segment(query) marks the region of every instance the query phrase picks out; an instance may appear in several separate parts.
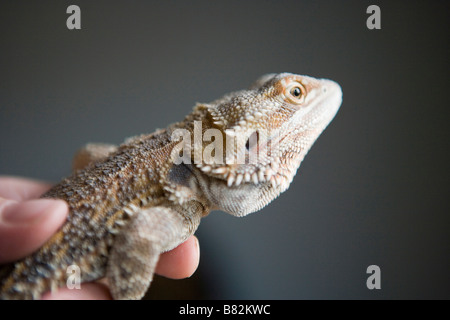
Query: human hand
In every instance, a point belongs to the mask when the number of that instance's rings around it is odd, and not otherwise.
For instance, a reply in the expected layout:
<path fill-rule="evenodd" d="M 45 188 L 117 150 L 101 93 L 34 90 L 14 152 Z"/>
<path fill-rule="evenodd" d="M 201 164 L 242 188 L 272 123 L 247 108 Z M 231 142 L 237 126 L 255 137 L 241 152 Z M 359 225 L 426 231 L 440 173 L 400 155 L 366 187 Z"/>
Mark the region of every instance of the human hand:
<path fill-rule="evenodd" d="M 41 247 L 59 228 L 64 222 L 68 213 L 68 206 L 63 200 L 43 199 L 36 199 L 50 188 L 49 184 L 21 178 L 2 176 L 0 180 L 0 264 L 11 262 L 24 257 Z M 173 279 L 181 279 L 191 276 L 195 271 L 199 262 L 199 247 L 197 238 L 194 235 L 176 248 L 161 255 L 155 273 Z M 42 299 L 111 299 L 108 287 L 104 282 L 82 283 L 81 289 L 61 288 L 53 294 L 49 292 L 43 295 Z"/>

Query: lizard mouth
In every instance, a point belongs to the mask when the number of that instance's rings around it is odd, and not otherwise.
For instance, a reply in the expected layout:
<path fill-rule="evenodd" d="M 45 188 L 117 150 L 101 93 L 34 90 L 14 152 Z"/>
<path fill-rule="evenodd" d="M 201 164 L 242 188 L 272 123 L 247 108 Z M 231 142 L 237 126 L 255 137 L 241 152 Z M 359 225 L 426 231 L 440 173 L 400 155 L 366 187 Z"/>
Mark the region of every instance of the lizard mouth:
<path fill-rule="evenodd" d="M 284 185 L 288 186 L 296 172 L 297 168 L 300 163 L 301 151 L 294 145 L 286 150 L 280 150 L 279 148 L 284 140 L 290 136 L 278 137 L 271 137 L 265 141 L 259 138 L 259 134 L 255 133 L 251 135 L 258 138 L 256 143 L 252 142 L 250 138 L 246 143 L 245 150 L 246 154 L 243 158 L 243 163 L 226 163 L 226 165 L 202 165 L 198 166 L 200 170 L 207 174 L 219 179 L 226 180 L 228 187 L 238 186 L 244 183 L 250 183 L 254 184 L 269 183 L 274 187 L 278 187 Z"/>

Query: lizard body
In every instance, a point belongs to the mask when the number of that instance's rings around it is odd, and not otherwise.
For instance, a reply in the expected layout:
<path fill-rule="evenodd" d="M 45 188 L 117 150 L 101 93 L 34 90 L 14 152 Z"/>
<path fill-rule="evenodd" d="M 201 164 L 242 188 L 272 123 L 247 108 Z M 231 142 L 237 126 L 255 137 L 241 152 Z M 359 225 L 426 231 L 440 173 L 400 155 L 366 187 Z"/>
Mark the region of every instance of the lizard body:
<path fill-rule="evenodd" d="M 139 299 L 144 295 L 150 284 L 160 253 L 174 248 L 195 232 L 202 218 L 212 210 L 222 210 L 236 216 L 242 216 L 261 209 L 288 188 L 302 160 L 316 139 L 334 117 L 341 103 L 342 93 L 339 85 L 332 81 L 285 73 L 264 75 L 247 90 L 231 93 L 208 104 L 198 104 L 184 120 L 151 134 L 138 136 L 127 140 L 121 145 L 88 144 L 74 159 L 74 173 L 56 185 L 41 197 L 63 199 L 69 204 L 69 215 L 64 225 L 42 248 L 25 258 L 0 268 L 0 299 L 37 299 L 46 291 L 64 286 L 68 277 L 67 268 L 72 265 L 79 265 L 82 282 L 92 281 L 106 276 L 113 296 L 117 299 Z M 195 137 L 200 131 L 202 138 Z"/>

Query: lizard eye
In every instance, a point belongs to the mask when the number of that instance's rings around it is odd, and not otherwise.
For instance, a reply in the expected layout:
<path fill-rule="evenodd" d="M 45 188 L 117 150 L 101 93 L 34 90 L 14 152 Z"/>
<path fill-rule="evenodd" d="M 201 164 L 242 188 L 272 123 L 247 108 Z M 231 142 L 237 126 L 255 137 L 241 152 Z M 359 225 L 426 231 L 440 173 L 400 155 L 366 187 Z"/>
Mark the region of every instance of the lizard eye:
<path fill-rule="evenodd" d="M 295 87 L 293 88 L 292 88 L 290 92 L 291 94 L 292 95 L 298 98 L 300 97 L 302 93 L 301 94 L 301 89 L 299 87 Z"/>
<path fill-rule="evenodd" d="M 293 84 L 287 88 L 286 93 L 287 97 L 291 103 L 293 103 L 298 104 L 303 103 L 305 96 L 305 90 L 299 83 L 295 83 Z"/>

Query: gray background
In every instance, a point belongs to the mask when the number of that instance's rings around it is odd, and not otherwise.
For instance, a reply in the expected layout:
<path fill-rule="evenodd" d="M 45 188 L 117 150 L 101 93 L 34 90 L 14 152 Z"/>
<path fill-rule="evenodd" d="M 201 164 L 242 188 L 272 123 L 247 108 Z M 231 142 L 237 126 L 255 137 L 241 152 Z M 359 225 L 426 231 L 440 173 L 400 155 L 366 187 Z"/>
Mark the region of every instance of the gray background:
<path fill-rule="evenodd" d="M 201 284 L 201 298 L 301 299 L 306 298 L 450 298 L 448 171 L 449 45 L 449 1 L 255 1 L 198 2 L 194 1 L 78 1 L 2 1 L 0 5 L 0 173 L 56 181 L 69 173 L 72 153 L 89 141 L 120 143 L 126 137 L 153 130 L 181 119 L 197 101 L 208 102 L 227 92 L 243 88 L 264 73 L 285 71 L 332 79 L 342 84 L 344 102 L 336 118 L 310 151 L 289 190 L 261 212 L 242 218 L 235 218 L 216 211 L 203 220 L 198 233 L 202 252 L 200 268 L 194 279 Z M 82 31 L 69 31 L 66 27 L 66 7 L 71 4 L 80 5 L 82 15 Z M 366 28 L 366 7 L 378 3 L 382 12 L 382 30 L 371 31 Z M 381 267 L 382 289 L 370 291 L 366 287 L 366 268 L 373 263 Z"/>

